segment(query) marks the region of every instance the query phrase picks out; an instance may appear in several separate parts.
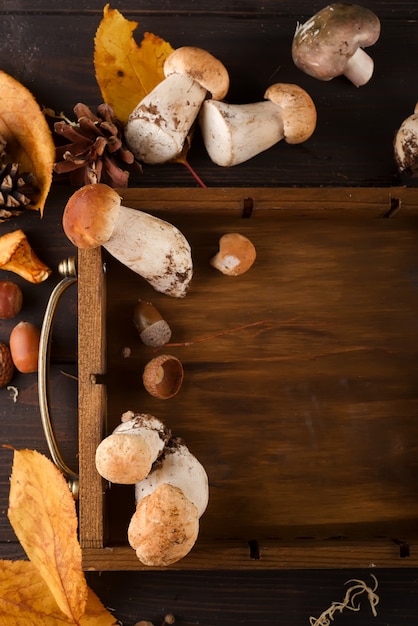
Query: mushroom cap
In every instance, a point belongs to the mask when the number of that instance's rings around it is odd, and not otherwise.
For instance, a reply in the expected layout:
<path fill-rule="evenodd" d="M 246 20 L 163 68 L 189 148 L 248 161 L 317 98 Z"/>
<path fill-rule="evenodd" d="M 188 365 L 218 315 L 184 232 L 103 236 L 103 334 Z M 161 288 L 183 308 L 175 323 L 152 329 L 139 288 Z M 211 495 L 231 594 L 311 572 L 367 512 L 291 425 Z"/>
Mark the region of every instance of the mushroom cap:
<path fill-rule="evenodd" d="M 317 117 L 317 113 L 315 105 L 309 94 L 303 89 L 297 85 L 284 83 L 275 83 L 266 90 L 264 97 L 268 99 L 280 107 L 283 125 L 283 129 L 285 141 L 290 144 L 296 144 L 306 141 L 312 134 L 316 127 Z"/>
<path fill-rule="evenodd" d="M 69 199 L 64 209 L 62 221 L 64 232 L 70 241 L 79 248 L 95 248 L 106 243 L 111 237 L 120 212 L 121 198 L 114 189 L 102 183 L 86 185 L 77 190 Z"/>
<path fill-rule="evenodd" d="M 406 172 L 410 174 L 414 177 L 418 175 L 418 102 L 415 107 L 414 113 L 404 120 L 397 132 L 394 139 L 394 154 L 397 165 L 400 172 Z"/>
<path fill-rule="evenodd" d="M 197 540 L 199 529 L 199 520 L 196 506 L 188 500 L 180 489 L 164 482 L 151 494 L 143 498 L 138 504 L 128 527 L 128 541 L 132 548 L 136 550 L 137 556 L 142 563 L 149 566 L 160 567 L 167 566 L 180 560 L 191 550 Z"/>
<path fill-rule="evenodd" d="M 292 45 L 292 57 L 296 66 L 308 74 L 321 80 L 330 80 L 335 77 L 344 74 L 348 61 L 355 53 L 359 47 L 367 47 L 375 44 L 380 35 L 380 22 L 378 18 L 371 10 L 355 4 L 343 3 L 334 3 L 325 7 L 313 16 L 303 24 L 297 26 Z"/>
<path fill-rule="evenodd" d="M 220 100 L 226 96 L 229 88 L 229 75 L 224 65 L 210 53 L 203 49 L 190 46 L 184 46 L 173 51 L 167 58 L 164 64 L 164 73 L 166 77 L 172 74 L 177 73 L 185 75 L 197 82 L 210 93 L 213 99 Z"/>
<path fill-rule="evenodd" d="M 222 273 L 229 276 L 237 276 L 247 271 L 253 264 L 256 258 L 256 250 L 252 242 L 246 237 L 239 233 L 227 233 L 222 236 L 219 241 L 219 252 L 211 259 L 210 264 Z"/>

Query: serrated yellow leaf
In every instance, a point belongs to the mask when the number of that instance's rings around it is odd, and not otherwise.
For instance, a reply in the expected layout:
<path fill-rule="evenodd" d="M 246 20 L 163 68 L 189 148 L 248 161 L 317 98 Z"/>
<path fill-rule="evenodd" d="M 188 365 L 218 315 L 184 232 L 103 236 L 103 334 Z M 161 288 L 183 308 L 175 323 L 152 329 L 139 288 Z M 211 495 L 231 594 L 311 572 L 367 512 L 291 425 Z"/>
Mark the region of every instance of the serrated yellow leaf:
<path fill-rule="evenodd" d="M 61 626 L 76 623 L 71 619 L 67 618 L 59 609 L 55 600 L 48 587 L 36 568 L 30 561 L 12 561 L 2 560 L 0 564 L 0 626 L 21 626 L 25 624 L 31 624 L 31 626 Z M 76 622 L 82 626 L 115 626 L 117 622 L 112 614 L 107 611 L 93 591 L 89 588 L 85 614 Z"/>
<path fill-rule="evenodd" d="M 77 624 L 85 610 L 88 590 L 82 567 L 81 551 L 77 536 L 77 519 L 74 501 L 64 477 L 54 464 L 45 456 L 33 450 L 14 451 L 14 456 L 10 486 L 8 517 L 19 540 L 29 559 L 39 572 L 50 590 L 60 610 Z"/>
<path fill-rule="evenodd" d="M 52 182 L 53 167 L 55 159 L 55 147 L 51 132 L 44 116 L 32 93 L 17 80 L 0 70 L 0 132 L 7 141 L 7 151 L 13 161 L 19 163 L 21 172 L 28 171 L 35 175 L 39 192 L 34 199 L 36 204 L 28 207 L 39 210 L 42 215 Z"/>
<path fill-rule="evenodd" d="M 159 37 L 151 33 L 146 33 L 139 47 L 135 41 L 133 34 L 138 25 L 137 22 L 127 20 L 118 10 L 109 8 L 108 3 L 104 8 L 104 16 L 96 32 L 94 43 L 94 61 L 96 77 L 104 102 L 108 103 L 112 108 L 117 118 L 125 124 L 130 114 L 136 106 L 164 77 L 163 67 L 165 60 L 173 51 L 171 45 Z"/>

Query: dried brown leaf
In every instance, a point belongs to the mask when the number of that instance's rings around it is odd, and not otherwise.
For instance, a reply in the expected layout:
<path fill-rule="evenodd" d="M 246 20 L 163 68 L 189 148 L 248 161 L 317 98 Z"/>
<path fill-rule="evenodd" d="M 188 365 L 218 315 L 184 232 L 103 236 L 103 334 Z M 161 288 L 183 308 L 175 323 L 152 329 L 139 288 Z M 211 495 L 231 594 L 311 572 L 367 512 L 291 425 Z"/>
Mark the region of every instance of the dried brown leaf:
<path fill-rule="evenodd" d="M 42 216 L 47 197 L 52 183 L 52 175 L 55 156 L 55 147 L 51 132 L 42 111 L 31 92 L 18 81 L 6 73 L 0 70 L 0 133 L 7 142 L 7 150 L 12 160 L 20 165 L 21 171 L 27 171 L 34 174 L 39 192 L 34 198 L 35 204 L 29 206 L 40 211 Z"/>

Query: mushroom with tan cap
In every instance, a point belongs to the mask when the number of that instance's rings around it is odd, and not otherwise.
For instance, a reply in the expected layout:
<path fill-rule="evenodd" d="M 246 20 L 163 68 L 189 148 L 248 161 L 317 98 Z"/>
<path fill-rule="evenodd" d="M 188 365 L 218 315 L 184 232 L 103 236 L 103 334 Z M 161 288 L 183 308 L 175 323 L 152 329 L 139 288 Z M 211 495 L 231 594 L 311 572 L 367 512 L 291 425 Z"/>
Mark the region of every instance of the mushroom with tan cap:
<path fill-rule="evenodd" d="M 373 75 L 374 67 L 374 60 L 362 49 L 376 44 L 380 34 L 380 20 L 371 10 L 355 4 L 341 3 L 334 3 L 325 7 L 303 24 L 298 23 L 292 44 L 292 55 L 295 65 L 304 72 L 323 81 L 327 81 L 341 75 L 346 76 L 357 88 L 367 83 Z"/>
<path fill-rule="evenodd" d="M 209 99 L 203 103 L 199 117 L 199 122 L 205 147 L 212 161 L 221 166 L 233 166 L 246 161 L 271 147 L 282 139 L 291 144 L 301 143 L 307 140 L 315 130 L 317 118 L 316 107 L 309 94 L 298 85 L 282 83 L 277 83 L 270 86 L 264 94 L 265 100 L 257 103 L 241 104 L 230 104 Z"/>
<path fill-rule="evenodd" d="M 161 460 L 156 463 L 148 476 L 135 485 L 136 511 L 131 520 L 128 529 L 128 541 L 142 563 L 152 566 L 164 566 L 172 564 L 186 556 L 197 540 L 199 529 L 199 519 L 207 508 L 209 497 L 208 479 L 205 469 L 183 442 L 173 439 L 166 448 Z"/>
<path fill-rule="evenodd" d="M 180 230 L 170 223 L 142 211 L 122 206 L 119 194 L 112 188 L 102 183 L 97 183 L 81 187 L 69 199 L 63 213 L 63 224 L 64 232 L 72 243 L 79 248 L 94 248 L 102 245 L 110 254 L 146 280 L 158 291 L 173 297 L 184 297 L 189 287 L 193 272 L 193 266 L 190 245 Z"/>
<path fill-rule="evenodd" d="M 222 273 L 228 276 L 237 276 L 247 272 L 256 260 L 256 250 L 254 245 L 250 239 L 239 233 L 227 233 L 222 236 L 219 241 L 219 250 L 211 260 L 211 265 Z"/>
<path fill-rule="evenodd" d="M 153 464 L 161 454 L 170 437 L 170 433 L 159 419 L 149 414 L 136 414 L 130 410 L 122 415 L 121 422 L 112 433 L 102 440 L 96 450 L 95 458 L 96 468 L 99 474 L 111 483 L 122 484 L 134 484 L 140 481 L 148 475 Z"/>
<path fill-rule="evenodd" d="M 418 102 L 415 106 L 414 113 L 405 119 L 402 123 L 395 136 L 394 143 L 394 155 L 399 171 L 408 173 L 414 176 L 418 176 Z"/>
<path fill-rule="evenodd" d="M 177 49 L 167 58 L 164 64 L 165 79 L 141 100 L 129 117 L 125 130 L 125 140 L 137 159 L 146 163 L 163 163 L 173 159 L 181 153 L 186 138 L 199 112 L 202 103 L 209 93 L 212 98 L 217 100 L 224 98 L 229 88 L 229 75 L 223 64 L 208 52 L 200 48 L 186 46 Z"/>

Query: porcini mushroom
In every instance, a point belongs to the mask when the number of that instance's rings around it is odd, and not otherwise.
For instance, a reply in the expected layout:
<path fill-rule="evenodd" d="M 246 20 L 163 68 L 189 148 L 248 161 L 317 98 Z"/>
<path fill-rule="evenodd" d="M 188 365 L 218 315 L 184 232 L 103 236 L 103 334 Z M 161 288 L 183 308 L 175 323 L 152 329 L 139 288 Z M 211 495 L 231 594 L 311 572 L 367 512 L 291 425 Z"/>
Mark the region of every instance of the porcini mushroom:
<path fill-rule="evenodd" d="M 239 233 L 227 233 L 222 236 L 219 241 L 219 250 L 214 257 L 210 260 L 211 265 L 222 273 L 229 276 L 237 276 L 246 272 L 253 264 L 256 258 L 256 250 L 254 244 L 246 237 Z"/>
<path fill-rule="evenodd" d="M 186 138 L 199 112 L 202 103 L 209 93 L 214 100 L 223 99 L 229 88 L 229 75 L 222 63 L 208 52 L 200 48 L 185 46 L 175 50 L 164 62 L 164 73 L 166 78 L 141 100 L 129 117 L 125 130 L 125 140 L 136 158 L 146 163 L 164 163 L 178 156 L 182 150 Z"/>
<path fill-rule="evenodd" d="M 197 540 L 199 529 L 199 519 L 206 509 L 209 497 L 208 480 L 206 472 L 198 460 L 190 452 L 185 444 L 174 441 L 166 449 L 160 461 L 156 463 L 148 476 L 134 486 L 137 506 L 128 528 L 128 541 L 142 563 L 152 566 L 165 566 L 176 562 L 188 554 Z"/>
<path fill-rule="evenodd" d="M 119 194 L 112 188 L 102 183 L 81 186 L 69 199 L 63 213 L 63 225 L 64 231 L 70 241 L 79 248 L 91 248 L 102 246 L 117 259 L 145 279 L 158 291 L 173 297 L 185 297 L 193 274 L 193 266 L 190 246 L 184 235 L 173 225 L 161 219 L 141 211 L 122 206 Z"/>
<path fill-rule="evenodd" d="M 150 471 L 153 464 L 162 452 L 166 443 L 170 439 L 170 434 L 161 421 L 152 415 L 144 414 L 136 414 L 130 410 L 123 414 L 121 423 L 115 428 L 113 432 L 101 441 L 96 450 L 95 461 L 97 470 L 100 475 L 111 483 L 124 484 L 134 484 L 146 477 Z"/>
<path fill-rule="evenodd" d="M 239 164 L 266 150 L 284 138 L 288 144 L 296 144 L 306 141 L 315 130 L 317 117 L 316 107 L 308 93 L 298 85 L 282 83 L 277 83 L 270 86 L 264 94 L 265 100 L 257 103 L 241 104 L 230 104 L 209 99 L 203 103 L 199 117 L 199 122 L 205 146 L 212 161 L 221 166 L 231 166 Z"/>
<path fill-rule="evenodd" d="M 405 119 L 401 125 L 395 136 L 394 143 L 394 154 L 397 165 L 400 172 L 407 172 L 414 176 L 418 176 L 418 102 L 415 106 L 414 113 Z"/>
<path fill-rule="evenodd" d="M 362 49 L 375 44 L 380 35 L 380 22 L 378 18 L 371 10 L 355 4 L 341 3 L 333 3 L 322 9 L 303 24 L 298 23 L 292 44 L 292 55 L 295 65 L 304 72 L 321 80 L 327 81 L 341 75 L 346 76 L 357 88 L 367 83 L 373 75 L 374 67 L 374 60 Z"/>

